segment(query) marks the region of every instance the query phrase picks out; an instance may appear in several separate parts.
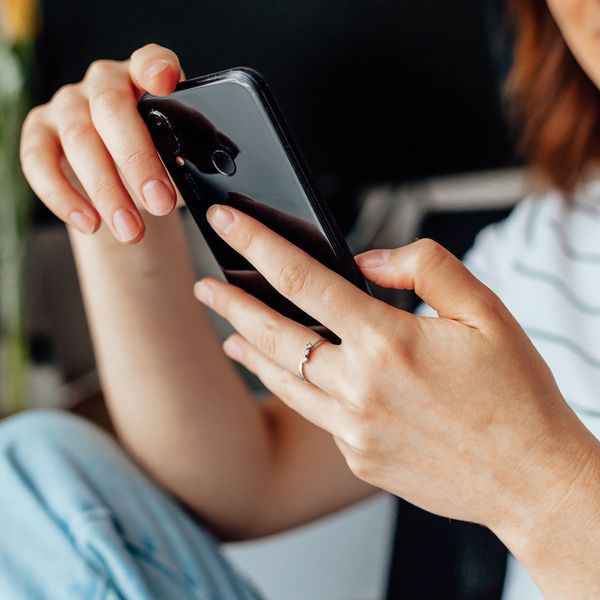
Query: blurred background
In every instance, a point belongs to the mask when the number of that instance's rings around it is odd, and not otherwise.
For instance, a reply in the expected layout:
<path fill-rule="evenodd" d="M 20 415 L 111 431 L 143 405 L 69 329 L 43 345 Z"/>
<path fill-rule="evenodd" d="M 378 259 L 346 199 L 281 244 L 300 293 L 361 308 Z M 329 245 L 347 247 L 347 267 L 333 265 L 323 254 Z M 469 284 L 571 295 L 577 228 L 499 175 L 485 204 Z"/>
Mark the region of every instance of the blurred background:
<path fill-rule="evenodd" d="M 502 89 L 511 58 L 511 38 L 501 0 L 273 0 L 125 1 L 83 2 L 72 0 L 25 1 L 0 0 L 3 37 L 0 47 L 0 388 L 0 412 L 40 406 L 61 406 L 81 413 L 110 428 L 103 404 L 74 266 L 63 226 L 32 198 L 19 176 L 16 155 L 17 125 L 26 106 L 46 102 L 62 84 L 79 81 L 91 61 L 100 58 L 124 59 L 137 47 L 153 41 L 177 51 L 189 77 L 241 65 L 257 68 L 270 83 L 325 196 L 355 253 L 376 246 L 396 246 L 427 234 L 461 257 L 482 226 L 505 217 L 523 194 L 523 174 L 503 108 Z M 500 598 L 506 554 L 501 544 L 485 529 L 433 517 L 397 499 L 384 495 L 359 507 L 273 539 L 228 547 L 227 552 L 258 584 L 269 600 L 490 599 Z M 215 267 L 194 225 L 187 221 L 189 240 L 199 274 Z M 376 291 L 388 301 L 411 310 L 417 304 L 411 295 Z M 8 28 L 15 23 L 23 25 L 20 33 Z"/>

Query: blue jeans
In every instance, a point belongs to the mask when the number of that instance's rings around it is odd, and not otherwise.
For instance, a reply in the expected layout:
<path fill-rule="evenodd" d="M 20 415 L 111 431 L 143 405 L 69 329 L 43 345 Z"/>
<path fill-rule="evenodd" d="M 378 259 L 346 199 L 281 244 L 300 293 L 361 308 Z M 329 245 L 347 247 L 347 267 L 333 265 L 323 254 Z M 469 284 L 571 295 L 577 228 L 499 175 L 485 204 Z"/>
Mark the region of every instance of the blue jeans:
<path fill-rule="evenodd" d="M 235 572 L 220 554 L 217 541 L 195 521 L 163 490 L 134 465 L 111 438 L 84 420 L 60 411 L 32 411 L 0 422 L 0 599 L 5 600 L 117 600 L 188 600 L 259 600 L 259 594 Z"/>

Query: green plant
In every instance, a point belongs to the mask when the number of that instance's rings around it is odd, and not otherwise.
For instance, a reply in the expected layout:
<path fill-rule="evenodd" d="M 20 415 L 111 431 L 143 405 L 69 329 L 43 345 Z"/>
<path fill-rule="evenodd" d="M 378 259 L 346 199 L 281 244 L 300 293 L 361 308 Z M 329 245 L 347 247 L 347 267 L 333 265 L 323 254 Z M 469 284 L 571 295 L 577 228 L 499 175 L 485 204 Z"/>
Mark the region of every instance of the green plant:
<path fill-rule="evenodd" d="M 29 358 L 24 308 L 24 274 L 31 205 L 30 191 L 22 175 L 19 163 L 19 140 L 21 126 L 29 104 L 28 88 L 33 65 L 33 44 L 35 17 L 35 5 L 30 1 L 0 0 L 0 115 L 0 409 L 14 413 L 27 405 L 27 375 Z"/>

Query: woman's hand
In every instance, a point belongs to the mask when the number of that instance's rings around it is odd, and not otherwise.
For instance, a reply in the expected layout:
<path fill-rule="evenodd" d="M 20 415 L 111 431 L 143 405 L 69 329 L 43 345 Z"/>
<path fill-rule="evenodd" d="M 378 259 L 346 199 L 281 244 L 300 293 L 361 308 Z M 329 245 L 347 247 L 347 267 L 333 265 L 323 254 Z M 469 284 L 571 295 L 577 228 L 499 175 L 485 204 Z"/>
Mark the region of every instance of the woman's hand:
<path fill-rule="evenodd" d="M 296 373 L 305 344 L 318 338 L 313 331 L 282 316 L 236 287 L 214 279 L 204 279 L 194 287 L 197 297 L 229 321 L 239 331 L 224 343 L 225 353 L 254 372 L 273 393 L 316 425 L 332 433 L 355 476 L 437 514 L 484 524 L 501 533 L 540 525 L 563 502 L 579 477 L 587 477 L 598 464 L 598 445 L 564 401 L 547 366 L 502 302 L 447 251 L 428 239 L 394 250 L 374 250 L 356 259 L 366 277 L 382 286 L 413 290 L 439 313 L 439 318 L 419 318 L 372 298 L 255 220 L 231 207 L 214 206 L 208 211 L 209 221 L 222 238 L 251 262 L 277 290 L 342 338 L 342 345 L 323 344 L 314 350 L 304 368 L 309 384 L 300 380 Z"/>
<path fill-rule="evenodd" d="M 158 216 L 168 214 L 176 204 L 175 190 L 157 154 L 147 129 L 137 110 L 137 101 L 145 90 L 159 96 L 171 93 L 182 75 L 177 56 L 170 50 L 152 44 L 135 51 L 127 62 L 102 60 L 92 63 L 81 83 L 66 85 L 59 89 L 49 103 L 33 109 L 24 122 L 21 145 L 21 160 L 24 173 L 34 191 L 54 214 L 83 233 L 92 234 L 99 228 L 101 219 L 106 223 L 116 238 L 124 243 L 135 243 L 143 237 L 144 223 L 136 204 L 137 198 L 149 212 Z"/>

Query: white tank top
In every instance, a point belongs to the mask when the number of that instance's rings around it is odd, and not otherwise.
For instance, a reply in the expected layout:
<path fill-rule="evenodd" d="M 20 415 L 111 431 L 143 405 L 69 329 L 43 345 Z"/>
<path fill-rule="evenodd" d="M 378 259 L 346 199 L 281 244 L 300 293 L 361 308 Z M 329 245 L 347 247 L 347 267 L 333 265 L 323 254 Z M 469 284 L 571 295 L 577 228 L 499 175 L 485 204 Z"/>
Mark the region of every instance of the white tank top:
<path fill-rule="evenodd" d="M 570 201 L 554 193 L 539 197 L 533 197 L 520 202 L 507 219 L 484 229 L 477 237 L 473 247 L 465 257 L 464 262 L 472 272 L 498 295 L 517 319 L 550 367 L 563 395 L 582 421 L 596 436 L 600 438 L 600 182 L 585 185 Z M 543 600 L 542 596 L 522 566 L 510 556 L 503 600 Z M 423 304 L 417 314 L 436 314 Z"/>

